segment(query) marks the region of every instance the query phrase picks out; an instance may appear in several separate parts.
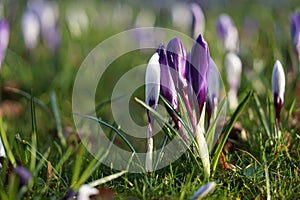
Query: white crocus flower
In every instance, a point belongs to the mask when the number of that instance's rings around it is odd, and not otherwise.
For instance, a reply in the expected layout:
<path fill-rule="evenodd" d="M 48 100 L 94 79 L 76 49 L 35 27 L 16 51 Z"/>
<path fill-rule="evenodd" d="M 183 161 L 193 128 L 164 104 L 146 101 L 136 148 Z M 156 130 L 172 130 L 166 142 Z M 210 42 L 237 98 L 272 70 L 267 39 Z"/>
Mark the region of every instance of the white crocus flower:
<path fill-rule="evenodd" d="M 159 57 L 158 53 L 155 53 L 150 59 L 146 70 L 145 81 L 145 94 L 146 104 L 151 107 L 155 109 L 157 108 L 160 90 L 160 70 Z M 148 111 L 147 110 L 149 124 L 148 128 L 147 143 L 147 150 L 146 159 L 145 163 L 146 171 L 152 171 L 153 149 L 153 122 L 154 124 L 153 118 L 150 112 Z"/>
<path fill-rule="evenodd" d="M 273 68 L 272 77 L 272 92 L 274 100 L 275 114 L 276 114 L 277 126 L 278 130 L 280 130 L 280 112 L 283 105 L 284 100 L 285 86 L 285 74 L 281 63 L 277 60 Z"/>
<path fill-rule="evenodd" d="M 100 192 L 97 189 L 90 186 L 86 184 L 85 184 L 81 186 L 78 191 L 78 195 L 77 199 L 80 200 L 90 200 L 90 196 L 92 195 L 96 195 Z"/>
<path fill-rule="evenodd" d="M 226 54 L 225 59 L 225 68 L 227 76 L 227 80 L 229 87 L 229 92 L 228 94 L 230 109 L 234 109 L 236 108 L 238 104 L 238 100 L 237 95 L 238 89 L 240 85 L 240 81 L 242 69 L 242 63 L 240 59 L 235 53 L 230 52 Z"/>
<path fill-rule="evenodd" d="M 27 9 L 24 13 L 22 17 L 21 28 L 22 28 L 22 32 L 25 44 L 25 46 L 29 49 L 34 49 L 37 45 L 39 40 L 40 28 L 40 24 L 39 19 L 36 13 L 29 9 Z"/>

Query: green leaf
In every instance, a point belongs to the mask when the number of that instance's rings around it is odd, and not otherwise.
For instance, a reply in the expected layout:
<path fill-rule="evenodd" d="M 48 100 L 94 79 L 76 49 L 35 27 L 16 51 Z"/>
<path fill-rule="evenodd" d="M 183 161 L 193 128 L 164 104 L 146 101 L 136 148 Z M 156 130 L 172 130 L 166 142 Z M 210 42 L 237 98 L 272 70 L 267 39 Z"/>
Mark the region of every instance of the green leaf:
<path fill-rule="evenodd" d="M 221 153 L 229 135 L 232 129 L 234 124 L 237 120 L 239 116 L 244 109 L 253 93 L 252 91 L 249 91 L 242 101 L 238 106 L 224 128 L 224 132 L 222 138 L 221 136 L 220 142 L 216 149 L 213 158 L 212 165 L 212 177 L 214 177 L 214 176 L 219 159 Z"/>

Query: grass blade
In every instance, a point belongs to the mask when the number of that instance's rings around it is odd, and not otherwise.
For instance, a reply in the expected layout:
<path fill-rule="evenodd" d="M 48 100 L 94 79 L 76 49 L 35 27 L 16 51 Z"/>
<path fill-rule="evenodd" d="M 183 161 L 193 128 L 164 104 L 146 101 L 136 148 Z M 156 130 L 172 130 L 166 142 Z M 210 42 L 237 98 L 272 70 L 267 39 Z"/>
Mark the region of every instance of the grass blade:
<path fill-rule="evenodd" d="M 253 93 L 253 96 L 255 101 L 256 107 L 255 107 L 259 117 L 259 119 L 267 134 L 269 138 L 271 137 L 271 133 L 269 124 L 268 124 L 266 116 L 264 111 L 262 107 L 259 99 L 256 93 Z"/>
<path fill-rule="evenodd" d="M 35 110 L 34 97 L 33 92 L 32 90 L 31 99 L 31 112 L 32 124 L 32 128 L 31 143 L 33 148 L 32 148 L 30 160 L 30 171 L 33 173 L 35 169 L 36 165 L 36 157 L 37 141 L 37 137 L 36 132 L 37 134 L 36 119 Z"/>
<path fill-rule="evenodd" d="M 218 162 L 220 156 L 223 148 L 228 137 L 232 129 L 234 124 L 238 118 L 241 112 L 242 112 L 249 101 L 250 97 L 251 97 L 253 92 L 251 90 L 244 98 L 237 108 L 233 114 L 225 127 L 223 136 L 221 137 L 220 142 L 215 151 L 212 163 L 212 177 L 214 177 L 214 176 Z"/>
<path fill-rule="evenodd" d="M 95 187 L 110 181 L 115 179 L 125 174 L 126 173 L 128 172 L 124 170 L 124 171 L 119 172 L 105 177 L 94 181 L 89 183 L 88 183 L 91 187 Z"/>
<path fill-rule="evenodd" d="M 8 158 L 14 167 L 16 167 L 16 161 L 14 156 L 10 147 L 10 145 L 8 141 L 6 132 L 4 126 L 2 119 L 1 117 L 0 120 L 0 133 L 2 140 L 2 142 L 5 148 L 6 152 L 6 154 Z"/>
<path fill-rule="evenodd" d="M 66 140 L 64 136 L 63 135 L 62 124 L 59 113 L 58 108 L 57 102 L 56 100 L 56 96 L 54 92 L 52 92 L 50 96 L 50 99 L 51 103 L 54 116 L 56 123 L 57 133 L 61 143 L 65 148 L 66 144 Z"/>

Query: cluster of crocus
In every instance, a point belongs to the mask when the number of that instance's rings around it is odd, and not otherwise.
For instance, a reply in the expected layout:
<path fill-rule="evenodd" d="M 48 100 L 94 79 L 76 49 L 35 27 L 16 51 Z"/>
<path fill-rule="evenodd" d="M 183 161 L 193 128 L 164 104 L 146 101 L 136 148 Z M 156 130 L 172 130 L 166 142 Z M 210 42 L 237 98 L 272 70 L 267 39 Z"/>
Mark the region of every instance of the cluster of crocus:
<path fill-rule="evenodd" d="M 38 43 L 39 39 L 39 35 L 41 34 L 44 41 L 47 46 L 51 51 L 55 52 L 58 48 L 60 44 L 60 33 L 58 27 L 58 6 L 56 2 L 43 0 L 32 0 L 28 2 L 27 8 L 23 13 L 21 26 L 22 30 L 23 37 L 25 44 L 26 48 L 30 49 L 34 49 Z"/>
<path fill-rule="evenodd" d="M 296 13 L 292 13 L 290 18 L 291 30 L 291 36 L 293 44 L 293 46 L 294 50 L 299 57 L 300 60 L 300 13 L 294 12 Z"/>
<path fill-rule="evenodd" d="M 9 31 L 9 26 L 8 22 L 4 19 L 0 19 L 0 68 L 1 70 L 2 63 L 5 57 L 7 46 L 8 48 L 9 39 L 9 35 L 10 29 Z"/>
<path fill-rule="evenodd" d="M 235 26 L 233 21 L 229 15 L 225 14 L 221 14 L 218 19 L 217 24 L 217 31 L 219 36 L 223 43 L 223 45 L 227 53 L 225 57 L 225 68 L 227 76 L 227 80 L 229 88 L 229 91 L 228 96 L 230 109 L 234 109 L 238 106 L 238 101 L 237 94 L 240 83 L 240 79 L 242 68 L 242 63 L 238 55 L 237 54 L 239 45 L 238 34 L 237 28 Z"/>
<path fill-rule="evenodd" d="M 285 84 L 285 74 L 281 63 L 277 60 L 274 65 L 272 75 L 272 91 L 274 104 L 275 110 L 276 121 L 277 125 L 278 135 L 280 138 L 280 113 L 284 102 Z"/>
<path fill-rule="evenodd" d="M 166 48 L 162 45 L 160 45 L 157 52 L 151 58 L 147 67 L 145 80 L 146 84 L 146 103 L 151 107 L 156 109 L 160 93 L 168 101 L 173 108 L 173 110 L 167 109 L 175 123 L 175 127 L 181 135 L 183 140 L 186 140 L 186 136 L 182 130 L 181 126 L 179 121 L 173 112 L 175 111 L 179 111 L 178 99 L 179 95 L 183 100 L 184 105 L 182 105 L 188 114 L 190 121 L 191 128 L 195 135 L 199 151 L 198 154 L 202 160 L 206 176 L 209 176 L 210 172 L 208 150 L 204 135 L 205 130 L 204 125 L 205 106 L 208 89 L 208 82 L 210 63 L 213 65 L 210 60 L 209 48 L 207 43 L 201 34 L 200 34 L 194 43 L 191 51 L 187 54 L 183 44 L 177 37 L 170 40 Z M 148 134 L 148 151 L 146 159 L 146 167 L 147 171 L 152 170 L 152 162 L 153 140 L 151 132 L 153 124 L 153 119 L 150 112 L 147 110 L 149 123 Z M 211 96 L 215 104 L 218 92 L 215 92 L 215 88 L 211 87 Z M 216 80 L 215 75 L 210 78 Z"/>

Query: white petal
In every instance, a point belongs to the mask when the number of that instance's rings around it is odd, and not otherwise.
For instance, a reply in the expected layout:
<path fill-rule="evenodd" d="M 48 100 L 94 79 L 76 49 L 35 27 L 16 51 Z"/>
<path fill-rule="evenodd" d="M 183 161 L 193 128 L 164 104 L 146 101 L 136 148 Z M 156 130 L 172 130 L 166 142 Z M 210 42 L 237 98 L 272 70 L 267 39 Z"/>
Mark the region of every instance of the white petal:
<path fill-rule="evenodd" d="M 37 44 L 39 39 L 40 27 L 38 16 L 32 11 L 28 10 L 26 11 L 25 11 L 22 17 L 22 31 L 25 44 L 26 47 L 30 49 L 31 49 L 35 48 Z"/>
<path fill-rule="evenodd" d="M 211 101 L 211 102 L 218 103 L 213 101 L 215 100 L 214 99 L 219 97 L 219 74 L 216 65 L 213 60 L 214 59 L 210 58 L 209 70 L 208 77 L 208 89 L 209 97 Z"/>
<path fill-rule="evenodd" d="M 91 195 L 95 195 L 99 193 L 99 191 L 97 189 L 90 186 L 86 184 L 85 184 L 81 186 L 78 191 L 78 200 L 89 200 Z"/>
<path fill-rule="evenodd" d="M 231 52 L 225 56 L 225 67 L 227 75 L 227 80 L 230 88 L 235 89 L 237 90 L 240 84 L 240 80 L 242 69 L 242 63 L 239 57 L 235 54 Z"/>
<path fill-rule="evenodd" d="M 285 83 L 285 74 L 281 62 L 277 60 L 274 65 L 272 75 L 272 92 L 274 97 L 274 93 L 277 93 L 279 97 L 282 101 L 282 102 L 284 101 Z"/>
<path fill-rule="evenodd" d="M 1 137 L 0 138 L 0 157 L 6 157 L 6 153 L 4 147 L 4 145 L 3 145 Z"/>
<path fill-rule="evenodd" d="M 156 53 L 150 58 L 146 71 L 145 79 L 146 89 L 145 93 L 146 97 L 146 103 L 149 105 L 150 98 L 155 100 L 155 104 L 154 106 L 155 108 L 158 102 L 160 89 L 160 72 L 159 57 L 158 53 Z"/>

